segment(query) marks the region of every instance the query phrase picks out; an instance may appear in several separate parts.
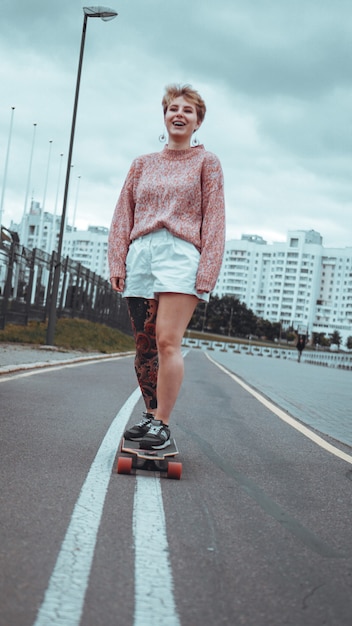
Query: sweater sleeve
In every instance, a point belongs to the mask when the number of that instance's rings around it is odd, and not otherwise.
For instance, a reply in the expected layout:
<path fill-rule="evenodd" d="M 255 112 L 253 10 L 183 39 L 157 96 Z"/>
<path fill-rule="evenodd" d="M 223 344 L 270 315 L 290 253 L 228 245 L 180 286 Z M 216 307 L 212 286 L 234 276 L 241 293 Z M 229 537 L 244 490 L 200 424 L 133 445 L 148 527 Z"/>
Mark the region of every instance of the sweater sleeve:
<path fill-rule="evenodd" d="M 108 240 L 108 258 L 110 273 L 110 277 L 126 278 L 126 268 L 125 264 L 128 250 L 130 243 L 130 235 L 133 227 L 134 219 L 134 208 L 135 204 L 133 190 L 136 165 L 136 161 L 133 161 L 123 186 L 113 214 Z"/>
<path fill-rule="evenodd" d="M 220 270 L 223 257 L 225 241 L 225 210 L 223 174 L 220 162 L 215 155 L 209 153 L 203 164 L 202 173 L 202 208 L 201 253 L 196 282 L 196 287 L 198 291 L 204 291 L 209 292 L 214 289 Z"/>

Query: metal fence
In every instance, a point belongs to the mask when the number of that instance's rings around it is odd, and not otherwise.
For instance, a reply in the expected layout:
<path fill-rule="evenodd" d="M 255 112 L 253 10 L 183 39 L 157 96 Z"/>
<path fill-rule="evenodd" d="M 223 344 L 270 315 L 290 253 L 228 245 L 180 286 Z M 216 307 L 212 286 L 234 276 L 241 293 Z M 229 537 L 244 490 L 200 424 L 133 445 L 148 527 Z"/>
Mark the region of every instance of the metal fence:
<path fill-rule="evenodd" d="M 31 320 L 46 321 L 49 313 L 55 264 L 59 261 L 55 252 L 51 255 L 38 249 L 30 250 L 16 242 L 0 241 L 0 329 L 4 329 L 7 323 L 15 323 L 25 325 Z M 77 262 L 67 257 L 61 259 L 60 270 L 60 283 L 56 305 L 57 317 L 76 317 L 105 324 L 131 334 L 131 328 L 126 303 L 120 294 L 112 290 L 109 282 Z"/>

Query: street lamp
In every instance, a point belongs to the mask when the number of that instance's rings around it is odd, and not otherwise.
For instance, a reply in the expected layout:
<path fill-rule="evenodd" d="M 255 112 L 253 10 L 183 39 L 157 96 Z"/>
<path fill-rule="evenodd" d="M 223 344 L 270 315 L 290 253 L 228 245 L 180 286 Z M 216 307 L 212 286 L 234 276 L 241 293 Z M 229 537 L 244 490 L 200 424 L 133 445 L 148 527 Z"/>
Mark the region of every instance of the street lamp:
<path fill-rule="evenodd" d="M 46 345 L 54 345 L 54 337 L 56 322 L 56 308 L 60 277 L 61 257 L 65 226 L 67 202 L 69 185 L 72 155 L 75 131 L 77 109 L 78 103 L 81 74 L 86 32 L 87 22 L 88 18 L 99 18 L 104 21 L 108 21 L 115 18 L 118 14 L 112 9 L 100 6 L 98 7 L 83 7 L 84 17 L 81 40 L 79 61 L 77 75 L 75 95 L 71 128 L 70 142 L 69 147 L 66 174 L 62 212 L 60 226 L 59 238 L 51 294 L 48 323 L 46 338 Z"/>
<path fill-rule="evenodd" d="M 15 108 L 13 105 L 12 110 L 10 126 L 6 155 L 4 173 L 3 178 L 3 182 L 1 198 L 0 205 L 0 240 L 1 238 L 1 229 L 3 214 L 4 201 L 6 184 L 7 178 L 7 172 L 8 168 L 9 158 L 11 143 L 12 134 L 13 120 Z"/>

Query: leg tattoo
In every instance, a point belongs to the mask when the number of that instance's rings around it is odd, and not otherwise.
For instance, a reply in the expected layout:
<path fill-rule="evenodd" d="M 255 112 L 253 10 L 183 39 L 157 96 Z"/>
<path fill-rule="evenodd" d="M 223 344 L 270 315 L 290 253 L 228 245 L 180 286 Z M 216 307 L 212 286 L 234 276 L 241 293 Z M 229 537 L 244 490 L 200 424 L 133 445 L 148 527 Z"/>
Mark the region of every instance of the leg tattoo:
<path fill-rule="evenodd" d="M 158 363 L 158 356 L 156 342 L 156 318 L 158 303 L 156 300 L 149 300 L 142 298 L 132 297 L 127 299 L 128 307 L 136 346 L 135 365 L 135 370 L 138 382 L 143 396 L 147 411 L 153 409 L 157 409 L 156 389 L 157 385 Z"/>

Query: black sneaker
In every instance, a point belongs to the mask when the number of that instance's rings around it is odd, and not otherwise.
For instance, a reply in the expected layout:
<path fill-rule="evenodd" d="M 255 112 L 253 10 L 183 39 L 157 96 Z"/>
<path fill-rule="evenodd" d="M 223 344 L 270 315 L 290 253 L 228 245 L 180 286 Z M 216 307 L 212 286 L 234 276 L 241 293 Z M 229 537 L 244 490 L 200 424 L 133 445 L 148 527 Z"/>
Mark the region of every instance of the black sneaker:
<path fill-rule="evenodd" d="M 125 431 L 124 436 L 125 439 L 130 440 L 140 441 L 147 432 L 151 424 L 152 420 L 154 416 L 149 413 L 143 413 L 143 417 L 140 422 Z"/>
<path fill-rule="evenodd" d="M 160 420 L 152 420 L 147 432 L 140 442 L 140 448 L 153 449 L 161 449 L 165 448 L 170 445 L 170 431 L 169 426 L 165 424 Z"/>

